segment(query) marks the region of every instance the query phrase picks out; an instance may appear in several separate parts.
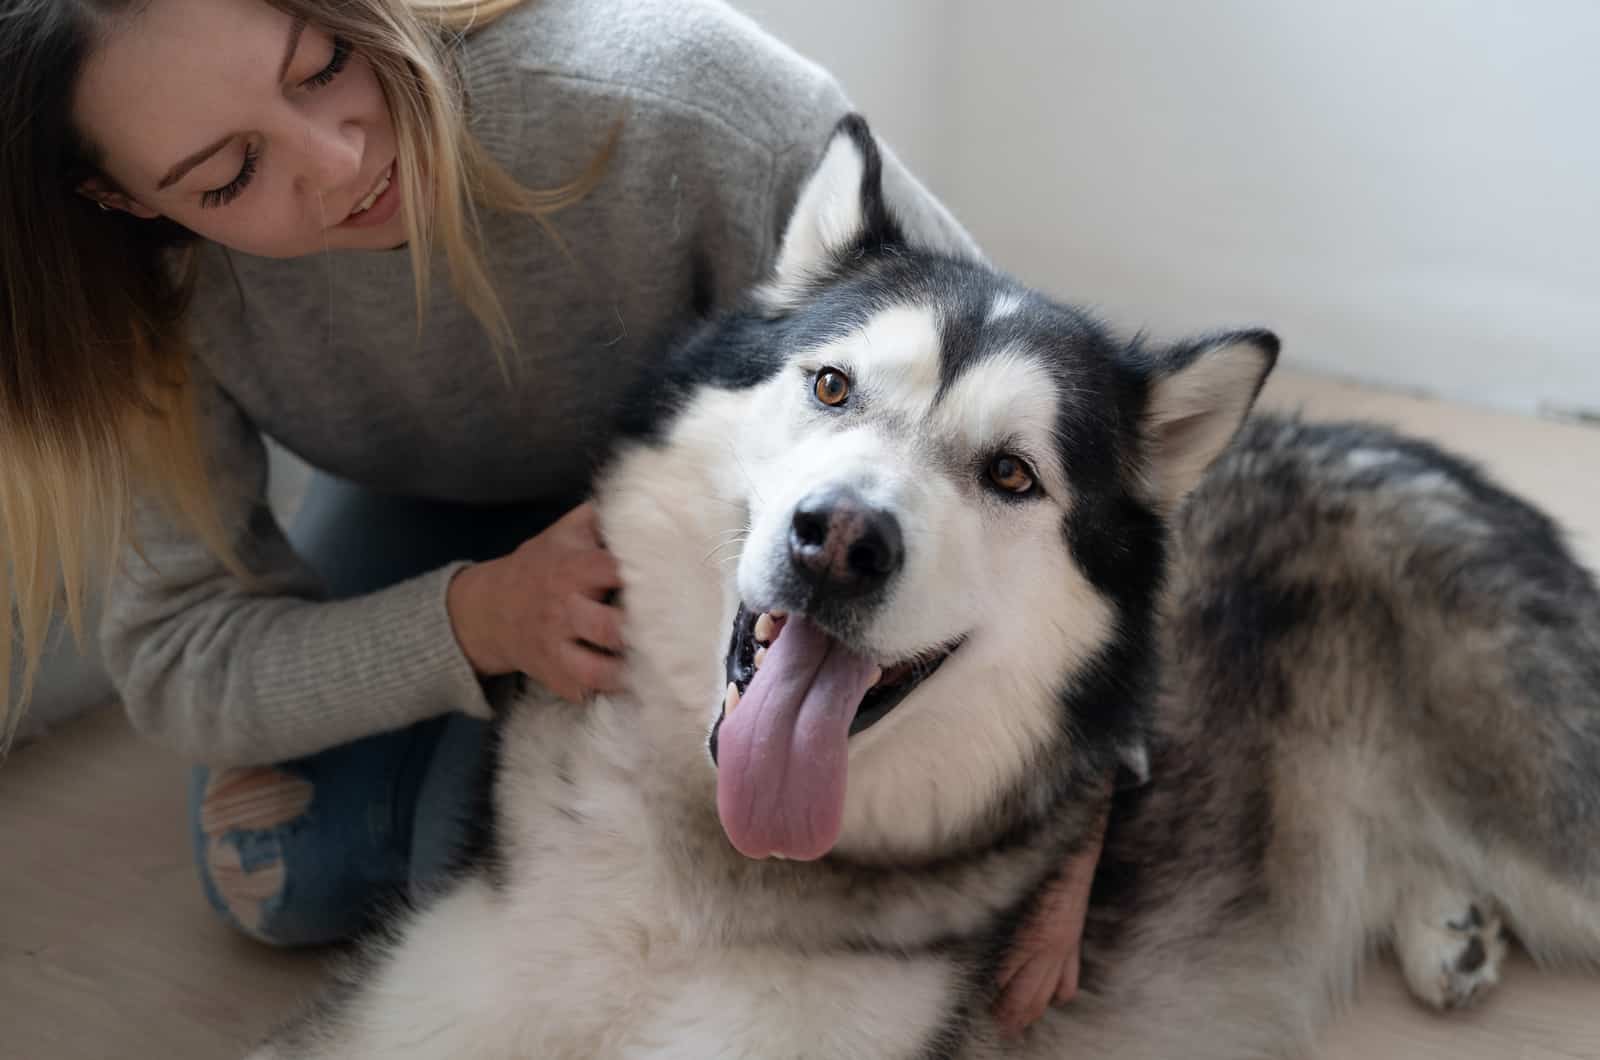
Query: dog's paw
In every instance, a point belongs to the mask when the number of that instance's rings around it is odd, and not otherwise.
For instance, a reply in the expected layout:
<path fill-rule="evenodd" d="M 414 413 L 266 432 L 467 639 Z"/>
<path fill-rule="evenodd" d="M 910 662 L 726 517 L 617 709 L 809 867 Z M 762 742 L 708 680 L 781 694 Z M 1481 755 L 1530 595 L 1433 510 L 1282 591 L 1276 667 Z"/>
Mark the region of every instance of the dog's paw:
<path fill-rule="evenodd" d="M 1488 903 L 1468 900 L 1457 894 L 1439 890 L 1421 900 L 1411 901 L 1395 925 L 1395 946 L 1408 987 L 1418 999 L 1437 1010 L 1453 1010 L 1476 1004 L 1499 981 L 1499 968 L 1508 947 L 1500 918 Z"/>

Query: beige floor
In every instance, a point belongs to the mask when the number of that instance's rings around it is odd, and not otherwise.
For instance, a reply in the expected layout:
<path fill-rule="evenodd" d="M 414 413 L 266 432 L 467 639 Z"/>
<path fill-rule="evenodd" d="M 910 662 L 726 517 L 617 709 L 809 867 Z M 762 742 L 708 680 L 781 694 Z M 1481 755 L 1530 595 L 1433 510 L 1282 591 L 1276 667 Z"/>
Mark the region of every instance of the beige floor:
<path fill-rule="evenodd" d="M 192 1060 L 235 1056 L 315 982 L 316 955 L 273 953 L 244 942 L 219 927 L 206 910 L 191 875 L 183 823 L 183 769 L 176 759 L 133 738 L 120 715 L 108 709 L 81 720 L 0 765 L 0 1057 L 4 1060 Z M 1446 1018 L 1429 1015 L 1410 1002 L 1387 963 L 1377 963 L 1358 1006 L 1333 1029 L 1323 1060 L 1572 1060 L 1600 1058 L 1600 979 L 1539 973 L 1519 958 L 1508 966 L 1504 984 L 1478 1012 Z M 1269 405 L 1302 404 L 1310 416 L 1353 415 L 1401 423 L 1422 434 L 1446 440 L 1487 465 L 1567 522 L 1587 563 L 1600 568 L 1600 431 L 1496 415 L 1286 375 L 1274 380 L 1264 399 Z"/>

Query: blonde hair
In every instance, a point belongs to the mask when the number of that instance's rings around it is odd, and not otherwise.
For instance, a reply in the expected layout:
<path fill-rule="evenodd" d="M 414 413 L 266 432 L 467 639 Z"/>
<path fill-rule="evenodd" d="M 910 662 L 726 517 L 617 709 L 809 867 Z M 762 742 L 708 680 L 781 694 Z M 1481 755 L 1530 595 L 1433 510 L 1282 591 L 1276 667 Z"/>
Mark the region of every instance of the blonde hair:
<path fill-rule="evenodd" d="M 64 610 L 72 635 L 82 641 L 86 598 L 111 571 L 129 540 L 134 497 L 145 490 L 164 501 L 240 579 L 250 578 L 218 514 L 203 448 L 183 322 L 196 275 L 193 238 L 172 224 L 98 210 L 74 189 L 97 170 L 94 149 L 73 130 L 68 100 L 99 23 L 122 12 L 127 0 L 24 0 L 0 22 L 0 68 L 11 70 L 0 107 L 0 229 L 10 233 L 0 244 L 0 437 L 0 595 L 9 601 L 0 615 L 0 681 L 8 690 L 0 710 L 0 754 L 7 747 L 32 691 L 51 618 Z M 273 5 L 350 41 L 374 69 L 392 111 L 401 157 L 421 163 L 396 168 L 420 314 L 424 311 L 432 249 L 442 247 L 456 293 L 484 325 L 497 352 L 510 344 L 510 328 L 482 258 L 479 208 L 515 211 L 545 219 L 590 191 L 615 146 L 618 128 L 586 172 L 560 188 L 532 191 L 521 186 L 470 136 L 453 52 L 464 39 L 527 0 L 267 0 Z M 9 692 L 20 639 L 21 695 L 12 703 Z"/>

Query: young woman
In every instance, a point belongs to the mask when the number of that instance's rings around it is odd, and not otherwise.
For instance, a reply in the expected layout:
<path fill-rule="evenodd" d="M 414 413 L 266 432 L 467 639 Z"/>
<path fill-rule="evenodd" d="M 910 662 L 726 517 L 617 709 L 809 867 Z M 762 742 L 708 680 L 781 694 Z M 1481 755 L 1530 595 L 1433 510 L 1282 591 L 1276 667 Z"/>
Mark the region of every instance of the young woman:
<path fill-rule="evenodd" d="M 575 703 L 617 685 L 621 644 L 616 571 L 580 498 L 607 443 L 608 409 L 681 327 L 762 277 L 798 189 L 847 102 L 836 83 L 715 0 L 532 0 L 6 0 L 0 24 L 0 277 L 0 519 L 27 667 L 59 599 L 75 617 L 86 593 L 106 588 L 100 637 L 110 673 L 137 728 L 194 760 L 192 829 L 203 888 L 218 912 L 250 936 L 281 945 L 329 942 L 354 932 L 385 890 L 433 880 L 462 841 L 493 680 L 521 672 Z M 1072 991 L 1092 855 L 1065 869 L 1002 974 L 1002 1016 L 1020 1026 Z M 283 529 L 266 506 L 269 436 L 320 470 L 293 525 Z M 968 236 L 891 156 L 888 188 L 907 225 L 927 238 L 968 244 Z"/>

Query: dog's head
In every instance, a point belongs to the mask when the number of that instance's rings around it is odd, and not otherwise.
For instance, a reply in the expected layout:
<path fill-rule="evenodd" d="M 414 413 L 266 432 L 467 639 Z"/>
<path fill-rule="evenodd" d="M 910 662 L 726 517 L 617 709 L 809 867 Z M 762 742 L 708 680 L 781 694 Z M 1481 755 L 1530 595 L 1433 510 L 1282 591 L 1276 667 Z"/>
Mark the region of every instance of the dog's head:
<path fill-rule="evenodd" d="M 714 517 L 655 521 L 656 545 L 623 565 L 640 575 L 674 548 L 703 562 L 693 576 L 718 585 L 714 675 L 685 663 L 717 780 L 718 814 L 733 845 L 749 857 L 931 857 L 1018 825 L 1082 775 L 1140 760 L 1168 518 L 1240 425 L 1275 359 L 1277 340 L 1262 331 L 1217 336 L 1163 350 L 1120 341 L 1084 314 L 1040 296 L 986 266 L 909 240 L 883 200 L 880 155 L 863 121 L 842 121 L 792 215 L 773 275 L 745 310 L 707 328 L 686 353 L 698 397 L 654 454 L 707 465 L 694 495 L 676 502 Z M 660 601 L 651 622 L 711 615 L 684 598 Z M 641 462 L 633 483 L 656 493 L 673 475 Z"/>

